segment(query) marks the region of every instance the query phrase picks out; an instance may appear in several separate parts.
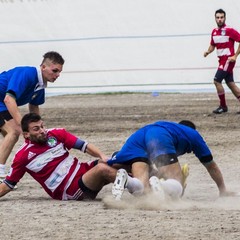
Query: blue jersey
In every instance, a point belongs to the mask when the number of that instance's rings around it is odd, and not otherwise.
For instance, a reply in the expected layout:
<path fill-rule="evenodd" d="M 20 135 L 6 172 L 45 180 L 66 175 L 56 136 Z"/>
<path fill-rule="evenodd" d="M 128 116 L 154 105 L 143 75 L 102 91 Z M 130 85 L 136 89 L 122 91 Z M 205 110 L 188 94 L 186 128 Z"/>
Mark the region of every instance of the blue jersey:
<path fill-rule="evenodd" d="M 204 140 L 199 133 L 195 130 L 187 126 L 172 122 L 160 121 L 155 123 L 147 125 L 141 128 L 131 135 L 118 153 L 112 159 L 108 161 L 109 164 L 120 163 L 126 162 L 138 158 L 146 158 L 151 161 L 157 157 L 162 155 L 171 154 L 175 154 L 178 156 L 188 153 L 193 152 L 196 156 L 201 162 L 210 161 L 212 160 L 212 155 L 207 145 Z"/>
<path fill-rule="evenodd" d="M 15 97 L 17 105 L 21 106 L 28 103 L 35 105 L 39 105 L 44 103 L 45 99 L 45 86 L 43 82 L 40 70 L 38 71 L 36 67 L 31 67 L 25 66 L 27 67 L 17 67 L 7 71 L 2 72 L 0 75 L 0 112 L 8 110 L 3 101 L 5 97 L 6 93 L 8 93 Z"/>

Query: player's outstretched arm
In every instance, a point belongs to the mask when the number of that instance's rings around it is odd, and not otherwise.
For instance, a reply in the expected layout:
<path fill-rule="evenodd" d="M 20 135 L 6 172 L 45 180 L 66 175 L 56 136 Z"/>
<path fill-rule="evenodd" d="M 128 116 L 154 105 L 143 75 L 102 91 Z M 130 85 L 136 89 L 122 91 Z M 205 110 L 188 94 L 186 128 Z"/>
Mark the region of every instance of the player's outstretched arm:
<path fill-rule="evenodd" d="M 88 143 L 86 150 L 87 153 L 94 157 L 95 157 L 99 158 L 105 162 L 107 162 L 107 161 L 109 158 L 94 145 L 90 143 Z"/>
<path fill-rule="evenodd" d="M 219 195 L 222 196 L 233 196 L 237 193 L 231 192 L 226 190 L 226 188 L 222 174 L 218 166 L 215 161 L 211 161 L 210 163 L 204 164 L 204 165 L 209 173 L 211 177 L 215 182 L 219 190 Z"/>
<path fill-rule="evenodd" d="M 11 191 L 12 191 L 12 189 L 8 187 L 5 183 L 0 183 L 0 197 L 1 197 L 5 195 Z"/>

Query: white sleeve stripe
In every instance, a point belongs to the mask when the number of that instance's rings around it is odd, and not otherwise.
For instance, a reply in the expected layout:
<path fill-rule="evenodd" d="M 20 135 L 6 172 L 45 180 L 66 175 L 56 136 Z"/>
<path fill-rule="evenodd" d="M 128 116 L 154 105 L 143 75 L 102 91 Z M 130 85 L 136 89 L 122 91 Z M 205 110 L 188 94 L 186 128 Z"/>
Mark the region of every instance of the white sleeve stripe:
<path fill-rule="evenodd" d="M 87 149 L 88 142 L 85 142 L 81 149 L 82 152 L 86 152 L 86 147 Z"/>

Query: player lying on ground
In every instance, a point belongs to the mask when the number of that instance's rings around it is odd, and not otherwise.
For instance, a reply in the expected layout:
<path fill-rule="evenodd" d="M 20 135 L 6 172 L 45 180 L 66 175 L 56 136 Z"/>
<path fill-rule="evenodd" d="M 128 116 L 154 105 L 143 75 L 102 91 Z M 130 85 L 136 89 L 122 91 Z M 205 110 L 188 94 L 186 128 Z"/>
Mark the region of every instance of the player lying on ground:
<path fill-rule="evenodd" d="M 34 178 L 53 199 L 66 200 L 73 200 L 94 199 L 103 186 L 114 181 L 116 176 L 117 170 L 111 167 L 106 164 L 107 156 L 92 144 L 80 139 L 61 128 L 45 129 L 40 116 L 34 113 L 29 113 L 22 118 L 21 125 L 25 142 L 15 155 L 9 174 L 7 176 L 0 185 L 0 197 L 10 192 L 23 176 L 27 172 Z M 101 160 L 98 160 L 81 163 L 76 157 L 73 157 L 68 153 L 71 148 L 77 149 Z"/>
<path fill-rule="evenodd" d="M 192 122 L 185 120 L 178 123 L 161 121 L 142 127 L 130 136 L 119 152 L 108 161 L 108 164 L 114 166 L 121 164 L 126 166 L 131 165 L 131 171 L 134 178 L 130 178 L 124 169 L 119 169 L 117 176 L 112 189 L 112 193 L 116 199 L 121 199 L 124 189 L 127 188 L 131 194 L 141 194 L 149 191 L 151 186 L 152 190 L 173 198 L 178 198 L 183 195 L 185 181 L 183 172 L 185 171 L 185 179 L 186 177 L 186 169 L 182 169 L 178 161 L 178 156 L 188 153 L 193 152 L 207 170 L 211 177 L 217 185 L 220 196 L 226 196 L 235 194 L 227 191 L 222 174 L 218 166 L 214 160 L 210 151 L 207 145 L 200 134 L 195 130 L 195 126 Z M 150 169 L 154 166 L 156 171 L 153 177 L 149 176 Z M 161 182 L 159 178 L 166 179 Z"/>

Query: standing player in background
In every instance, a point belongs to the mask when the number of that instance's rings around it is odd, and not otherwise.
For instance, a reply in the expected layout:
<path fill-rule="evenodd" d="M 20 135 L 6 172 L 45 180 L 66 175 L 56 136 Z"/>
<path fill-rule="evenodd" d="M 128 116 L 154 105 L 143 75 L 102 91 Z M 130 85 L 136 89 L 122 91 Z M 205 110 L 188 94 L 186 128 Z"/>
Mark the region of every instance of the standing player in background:
<path fill-rule="evenodd" d="M 234 47 L 234 42 L 240 42 L 240 33 L 235 30 L 235 29 L 230 27 L 225 24 L 226 14 L 224 10 L 220 9 L 215 12 L 215 20 L 217 24 L 217 28 L 214 28 L 211 35 L 211 41 L 208 50 L 204 53 L 204 57 L 206 57 L 217 48 L 217 55 L 219 59 L 219 66 L 214 78 L 214 82 L 220 102 L 219 107 L 212 113 L 219 114 L 229 111 L 227 106 L 225 96 L 225 92 L 222 84 L 223 78 L 227 85 L 237 99 L 240 101 L 240 90 L 234 82 L 233 71 L 234 65 L 235 67 L 236 60 L 240 52 L 240 43 L 235 54 Z"/>
<path fill-rule="evenodd" d="M 39 113 L 39 106 L 45 102 L 45 89 L 47 86 L 47 82 L 54 82 L 59 76 L 62 70 L 64 60 L 59 53 L 51 51 L 44 54 L 40 67 L 34 67 L 28 66 L 20 67 L 16 67 L 10 70 L 2 72 L 0 75 L 0 131 L 4 138 L 0 146 L 0 179 L 5 177 L 5 164 L 14 146 L 18 140 L 21 130 L 20 123 L 22 118 L 18 107 L 29 103 L 29 112 Z"/>

